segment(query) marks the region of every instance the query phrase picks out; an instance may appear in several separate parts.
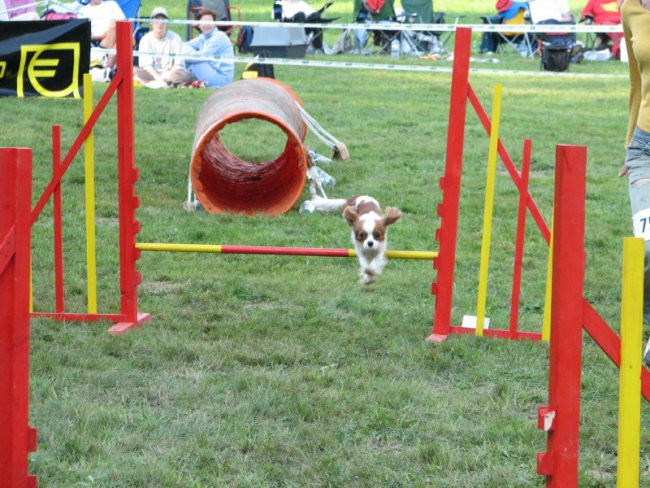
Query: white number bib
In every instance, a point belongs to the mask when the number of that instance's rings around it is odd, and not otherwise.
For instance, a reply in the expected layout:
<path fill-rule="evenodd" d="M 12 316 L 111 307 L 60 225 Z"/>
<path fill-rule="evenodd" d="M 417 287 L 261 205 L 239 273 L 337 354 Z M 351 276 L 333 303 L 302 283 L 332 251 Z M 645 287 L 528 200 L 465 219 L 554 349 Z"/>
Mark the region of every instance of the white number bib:
<path fill-rule="evenodd" d="M 650 208 L 640 210 L 640 211 L 633 215 L 634 236 L 642 238 L 647 241 L 650 240 Z"/>

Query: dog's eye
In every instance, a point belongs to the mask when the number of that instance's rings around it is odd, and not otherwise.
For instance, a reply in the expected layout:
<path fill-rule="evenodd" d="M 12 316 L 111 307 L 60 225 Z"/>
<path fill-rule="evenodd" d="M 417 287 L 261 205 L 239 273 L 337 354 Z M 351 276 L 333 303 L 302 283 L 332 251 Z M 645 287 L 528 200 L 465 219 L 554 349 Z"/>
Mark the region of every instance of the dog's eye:
<path fill-rule="evenodd" d="M 380 240 L 381 238 L 381 233 L 377 231 L 373 232 L 373 238 L 376 240 Z"/>
<path fill-rule="evenodd" d="M 360 232 L 358 235 L 358 239 L 363 241 L 364 240 L 367 238 L 367 233 L 365 232 Z"/>

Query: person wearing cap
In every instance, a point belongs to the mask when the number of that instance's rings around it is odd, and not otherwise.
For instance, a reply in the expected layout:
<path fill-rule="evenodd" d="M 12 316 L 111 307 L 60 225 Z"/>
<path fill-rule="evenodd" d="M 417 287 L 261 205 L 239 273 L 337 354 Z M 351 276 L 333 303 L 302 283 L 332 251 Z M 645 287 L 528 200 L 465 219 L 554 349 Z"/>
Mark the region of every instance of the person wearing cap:
<path fill-rule="evenodd" d="M 217 14 L 214 10 L 202 8 L 198 11 L 197 18 L 199 22 L 196 27 L 200 32 L 199 36 L 183 44 L 183 54 L 186 54 L 185 63 L 187 69 L 196 79 L 199 86 L 205 85 L 211 88 L 219 87 L 232 82 L 234 75 L 234 49 L 227 35 L 216 28 Z"/>
<path fill-rule="evenodd" d="M 142 37 L 139 46 L 138 67 L 134 69 L 134 80 L 145 86 L 156 88 L 175 86 L 189 86 L 193 80 L 192 74 L 187 71 L 182 56 L 183 42 L 178 34 L 168 29 L 167 21 L 169 17 L 167 11 L 164 7 L 155 7 L 151 14 L 151 30 Z"/>
<path fill-rule="evenodd" d="M 495 6 L 498 15 L 492 17 L 486 18 L 488 24 L 499 24 L 506 20 L 510 20 L 516 16 L 521 9 L 528 9 L 528 1 L 497 0 Z M 502 40 L 498 33 L 492 32 L 484 32 L 482 35 L 480 49 L 480 54 L 491 54 L 497 51 L 498 47 Z"/>
<path fill-rule="evenodd" d="M 89 19 L 91 24 L 91 42 L 100 47 L 107 49 L 115 49 L 116 43 L 116 33 L 115 22 L 121 20 L 127 20 L 119 5 L 114 0 L 90 0 L 90 2 L 79 9 L 78 14 L 79 17 Z M 110 68 L 114 68 L 116 63 L 116 55 L 108 55 L 106 65 Z"/>

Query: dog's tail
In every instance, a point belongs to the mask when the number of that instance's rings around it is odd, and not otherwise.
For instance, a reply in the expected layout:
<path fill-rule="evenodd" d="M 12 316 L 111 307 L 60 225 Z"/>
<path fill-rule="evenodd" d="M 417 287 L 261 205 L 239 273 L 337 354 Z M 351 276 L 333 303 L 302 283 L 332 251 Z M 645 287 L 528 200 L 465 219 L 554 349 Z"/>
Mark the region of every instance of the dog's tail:
<path fill-rule="evenodd" d="M 318 196 L 314 196 L 314 197 L 306 202 L 304 203 L 309 203 L 313 207 L 313 211 L 333 212 L 337 211 L 341 211 L 348 203 L 348 199 L 336 199 L 326 198 Z"/>

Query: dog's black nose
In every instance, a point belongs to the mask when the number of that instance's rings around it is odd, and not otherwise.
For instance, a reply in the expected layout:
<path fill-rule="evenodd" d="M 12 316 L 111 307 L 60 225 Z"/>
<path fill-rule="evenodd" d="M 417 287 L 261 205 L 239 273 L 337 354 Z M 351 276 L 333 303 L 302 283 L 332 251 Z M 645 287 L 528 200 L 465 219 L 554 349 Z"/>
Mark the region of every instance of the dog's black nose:
<path fill-rule="evenodd" d="M 368 243 L 368 247 L 373 247 L 374 243 L 373 241 L 369 241 Z"/>

